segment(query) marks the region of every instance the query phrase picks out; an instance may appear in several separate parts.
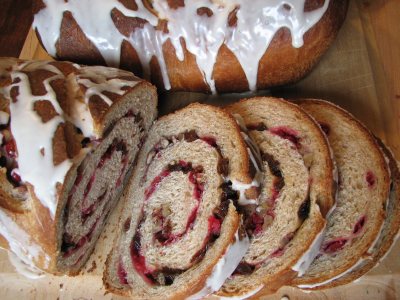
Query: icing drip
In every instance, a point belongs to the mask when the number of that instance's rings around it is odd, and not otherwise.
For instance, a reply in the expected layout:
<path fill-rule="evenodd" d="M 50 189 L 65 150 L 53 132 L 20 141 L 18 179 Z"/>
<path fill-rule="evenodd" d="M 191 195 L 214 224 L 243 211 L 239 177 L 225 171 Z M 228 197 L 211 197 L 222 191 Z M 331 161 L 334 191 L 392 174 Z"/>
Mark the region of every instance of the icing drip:
<path fill-rule="evenodd" d="M 35 195 L 48 210 L 53 219 L 55 215 L 57 206 L 57 184 L 63 182 L 66 174 L 72 165 L 72 161 L 67 159 L 55 166 L 53 160 L 53 137 L 59 125 L 69 121 L 81 130 L 85 137 L 99 138 L 101 133 L 96 131 L 93 126 L 94 122 L 89 107 L 89 99 L 94 95 L 99 96 L 109 107 L 113 102 L 103 92 L 107 92 L 119 95 L 126 93 L 126 88 L 135 86 L 139 80 L 130 73 L 106 67 L 82 67 L 75 65 L 76 70 L 67 77 L 54 65 L 44 62 L 27 62 L 19 65 L 15 64 L 10 74 L 13 84 L 0 90 L 10 101 L 9 105 L 11 118 L 10 126 L 17 149 L 17 156 L 18 168 L 12 171 L 19 175 L 23 183 L 29 183 L 33 186 Z M 69 115 L 61 109 L 56 93 L 50 84 L 56 80 L 62 80 L 65 84 L 70 83 L 75 84 L 74 92 L 69 91 L 68 96 L 71 97 Z M 25 71 L 40 70 L 55 73 L 43 81 L 44 94 L 39 96 L 33 95 L 28 76 Z M 56 115 L 44 123 L 34 107 L 35 102 L 44 100 L 51 103 Z M 0 112 L 0 122 L 8 120 L 9 116 L 4 112 Z M 12 100 L 11 93 L 16 88 L 18 92 L 16 98 Z"/>
<path fill-rule="evenodd" d="M 65 175 L 72 164 L 68 159 L 54 167 L 53 160 L 52 139 L 59 124 L 63 123 L 62 111 L 56 99 L 55 94 L 49 83 L 52 80 L 58 79 L 62 78 L 61 71 L 49 65 L 45 68 L 57 74 L 45 80 L 44 85 L 47 91 L 46 95 L 33 96 L 29 85 L 27 75 L 21 72 L 16 71 L 11 73 L 13 80 L 21 79 L 21 81 L 11 85 L 9 89 L 16 87 L 20 88 L 17 102 L 10 101 L 11 127 L 18 151 L 18 172 L 24 182 L 28 182 L 34 186 L 34 191 L 37 196 L 45 207 L 49 208 L 50 214 L 54 219 L 56 207 L 56 184 L 63 181 Z M 44 99 L 50 101 L 58 115 L 47 122 L 43 123 L 33 108 L 34 102 Z"/>
<path fill-rule="evenodd" d="M 9 249 L 14 254 L 9 254 L 10 262 L 15 266 L 16 270 L 26 277 L 31 278 L 41 276 L 43 272 L 34 266 L 34 261 L 39 259 L 39 257 L 43 257 L 47 263 L 51 260 L 50 259 L 40 246 L 34 243 L 28 234 L 15 223 L 14 220 L 1 210 L 0 211 L 0 234 L 8 241 Z"/>
<path fill-rule="evenodd" d="M 229 246 L 222 258 L 221 257 L 214 267 L 210 276 L 207 278 L 206 283 L 204 288 L 194 295 L 190 296 L 187 300 L 201 299 L 214 292 L 220 289 L 224 283 L 227 278 L 232 274 L 246 252 L 250 244 L 249 238 L 246 236 L 241 239 L 240 240 L 238 230 L 235 234 L 235 239 L 233 243 Z"/>
<path fill-rule="evenodd" d="M 256 90 L 257 86 L 258 65 L 277 31 L 283 28 L 290 29 L 293 47 L 302 47 L 304 34 L 320 20 L 328 8 L 329 0 L 325 1 L 323 6 L 313 11 L 304 12 L 305 0 L 253 0 L 250 6 L 247 0 L 219 1 L 200 0 L 194 1 L 185 1 L 185 5 L 176 9 L 171 9 L 166 0 L 154 0 L 152 4 L 160 19 L 164 19 L 168 21 L 167 25 L 168 31 L 164 32 L 154 29 L 158 22 L 158 18 L 145 8 L 142 1 L 136 1 L 138 8 L 134 11 L 128 9 L 116 0 L 100 1 L 95 6 L 91 0 L 44 0 L 46 7 L 37 13 L 33 25 L 38 31 L 47 50 L 51 55 L 56 56 L 56 43 L 59 38 L 63 12 L 69 10 L 86 36 L 96 47 L 109 65 L 118 66 L 121 52 L 121 45 L 124 40 L 128 40 L 137 51 L 146 74 L 149 75 L 149 62 L 153 56 L 157 57 L 160 66 L 165 88 L 171 89 L 165 60 L 162 49 L 163 43 L 169 39 L 175 48 L 177 58 L 182 61 L 184 57 L 184 50 L 181 43 L 183 38 L 187 49 L 190 53 L 195 55 L 197 64 L 212 92 L 217 92 L 213 76 L 213 72 L 220 47 L 224 44 L 231 50 L 241 64 L 248 81 L 250 90 Z M 128 39 L 120 33 L 113 22 L 110 13 L 114 7 L 128 17 L 138 17 L 148 21 L 147 25 L 135 29 Z M 238 7 L 235 26 L 230 26 L 229 21 L 231 15 Z M 199 14 L 198 10 L 204 8 L 211 13 Z"/>

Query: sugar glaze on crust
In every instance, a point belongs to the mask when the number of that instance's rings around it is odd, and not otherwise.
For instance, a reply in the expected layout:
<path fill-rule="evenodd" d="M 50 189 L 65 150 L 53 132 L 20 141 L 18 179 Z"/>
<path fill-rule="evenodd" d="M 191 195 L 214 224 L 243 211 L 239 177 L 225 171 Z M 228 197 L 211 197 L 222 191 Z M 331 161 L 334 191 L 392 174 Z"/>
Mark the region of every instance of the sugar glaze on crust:
<path fill-rule="evenodd" d="M 122 1 L 112 0 L 98 2 L 93 8 L 93 2 L 85 0 L 43 0 L 45 7 L 36 14 L 33 27 L 40 33 L 41 40 L 49 53 L 53 56 L 57 56 L 57 43 L 60 37 L 60 30 L 65 12 L 70 12 L 85 35 L 98 50 L 106 63 L 113 66 L 119 66 L 122 43 L 126 40 L 135 49 L 144 70 L 145 75 L 150 73 L 150 64 L 153 57 L 157 58 L 165 90 L 171 89 L 167 63 L 163 51 L 163 45 L 168 41 L 172 43 L 177 59 L 182 62 L 185 58 L 185 50 L 194 55 L 198 67 L 211 92 L 216 93 L 216 88 L 213 73 L 220 47 L 224 45 L 232 52 L 243 69 L 250 90 L 256 90 L 259 63 L 277 32 L 284 27 L 290 30 L 293 47 L 300 48 L 303 44 L 303 37 L 324 15 L 331 1 L 325 0 L 322 6 L 311 11 L 305 11 L 305 1 L 291 0 L 255 0 L 249 5 L 248 1 L 242 0 L 227 1 L 221 0 L 177 1 L 172 8 L 168 1 L 135 1 L 133 7 L 129 8 L 123 5 Z M 111 14 L 116 10 L 123 15 L 115 18 L 130 18 L 138 23 L 131 31 L 118 28 Z"/>

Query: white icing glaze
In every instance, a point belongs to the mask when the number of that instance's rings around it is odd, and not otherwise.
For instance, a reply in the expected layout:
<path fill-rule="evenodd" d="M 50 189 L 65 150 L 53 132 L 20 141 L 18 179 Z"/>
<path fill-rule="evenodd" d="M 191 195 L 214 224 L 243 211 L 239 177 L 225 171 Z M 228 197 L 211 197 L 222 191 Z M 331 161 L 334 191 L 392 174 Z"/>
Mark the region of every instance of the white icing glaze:
<path fill-rule="evenodd" d="M 170 9 L 166 0 L 156 0 L 151 3 L 161 19 L 167 20 L 168 33 L 157 31 L 154 27 L 158 22 L 158 18 L 146 9 L 141 1 L 135 1 L 139 8 L 135 11 L 129 10 L 116 0 L 100 1 L 95 6 L 91 0 L 44 0 L 46 7 L 36 14 L 33 26 L 37 29 L 48 52 L 52 55 L 56 55 L 56 43 L 59 38 L 63 11 L 70 11 L 86 36 L 96 47 L 109 65 L 119 66 L 119 62 L 122 42 L 127 39 L 136 50 L 146 73 L 148 74 L 150 60 L 153 56 L 157 57 L 166 89 L 171 89 L 165 60 L 162 50 L 163 43 L 169 39 L 174 47 L 178 59 L 184 60 L 184 51 L 180 40 L 184 39 L 187 50 L 195 55 L 197 64 L 212 92 L 216 92 L 213 72 L 220 47 L 224 44 L 231 50 L 241 64 L 248 81 L 250 90 L 256 90 L 257 84 L 258 66 L 261 59 L 277 31 L 282 28 L 288 28 L 291 33 L 293 47 L 302 47 L 304 34 L 320 20 L 328 8 L 329 0 L 326 0 L 322 7 L 310 12 L 304 12 L 305 0 L 253 0 L 250 6 L 247 0 L 217 1 L 202 0 L 190 1 L 185 1 L 185 6 L 174 9 Z M 150 24 L 137 29 L 127 38 L 120 33 L 113 22 L 110 13 L 114 7 L 128 17 L 138 17 L 147 20 Z M 236 7 L 241 7 L 237 12 L 237 23 L 235 27 L 230 27 L 228 21 L 230 14 Z M 201 16 L 197 13 L 198 9 L 206 7 L 214 13 L 210 17 L 205 14 Z"/>
<path fill-rule="evenodd" d="M 226 280 L 234 271 L 247 251 L 250 245 L 250 241 L 247 235 L 240 240 L 238 230 L 235 234 L 235 240 L 228 248 L 222 258 L 220 258 L 216 265 L 215 265 L 211 274 L 207 279 L 204 288 L 195 294 L 186 299 L 190 300 L 201 299 L 214 292 L 220 289 Z"/>
<path fill-rule="evenodd" d="M 219 297 L 219 299 L 224 300 L 241 300 L 246 299 L 254 295 L 260 291 L 264 286 L 265 285 L 262 285 L 245 294 L 239 296 L 227 297 Z"/>
<path fill-rule="evenodd" d="M 33 187 L 35 195 L 48 210 L 54 219 L 57 205 L 57 193 L 56 189 L 57 183 L 62 183 L 67 172 L 72 165 L 72 161 L 66 160 L 56 166 L 53 162 L 53 136 L 58 126 L 68 120 L 83 131 L 84 136 L 98 138 L 100 133 L 94 131 L 93 120 L 89 108 L 89 98 L 95 94 L 102 98 L 107 105 L 111 105 L 112 101 L 101 92 L 106 91 L 121 95 L 125 93 L 122 87 L 133 87 L 137 82 L 131 73 L 115 69 L 103 67 L 81 67 L 74 65 L 78 70 L 73 78 L 71 73 L 68 78 L 56 67 L 48 63 L 40 62 L 28 62 L 18 65 L 14 65 L 10 75 L 14 83 L 4 89 L 2 93 L 11 100 L 10 92 L 12 88 L 17 87 L 18 91 L 17 102 L 10 101 L 11 129 L 18 151 L 17 161 L 19 167 L 13 171 L 19 173 L 23 183 L 29 182 Z M 51 81 L 59 79 L 71 82 L 75 79 L 76 89 L 79 89 L 78 83 L 86 88 L 81 98 L 71 102 L 70 115 L 66 115 L 58 103 L 55 92 L 51 86 Z M 49 71 L 56 74 L 42 81 L 46 91 L 44 95 L 37 96 L 32 94 L 31 88 L 28 77 L 23 71 L 40 70 L 38 69 Z M 34 108 L 35 101 L 46 100 L 50 102 L 58 115 L 44 123 Z M 121 80 L 115 77 L 129 75 L 133 81 Z M 5 121 L 5 112 L 1 114 Z"/>
<path fill-rule="evenodd" d="M 241 130 L 241 134 L 248 147 L 247 146 L 247 151 L 250 159 L 252 163 L 256 170 L 256 174 L 251 184 L 245 184 L 235 180 L 231 180 L 232 184 L 232 189 L 239 192 L 239 196 L 238 203 L 243 206 L 253 204 L 258 204 L 258 199 L 247 199 L 245 194 L 246 190 L 255 187 L 259 187 L 262 180 L 263 175 L 260 168 L 258 161 L 261 161 L 261 157 L 258 146 L 254 142 L 247 134 L 247 129 L 244 122 L 243 118 L 238 114 L 233 114 L 233 118 L 234 117 Z M 257 155 L 258 159 L 257 161 L 254 155 Z"/>
<path fill-rule="evenodd" d="M 37 279 L 42 277 L 46 275 L 43 271 L 39 269 L 30 262 L 26 262 L 22 260 L 12 252 L 8 250 L 8 256 L 11 263 L 15 268 L 18 273 L 30 279 Z"/>
<path fill-rule="evenodd" d="M 51 260 L 50 259 L 40 246 L 34 243 L 30 236 L 14 222 L 15 221 L 0 209 L 0 233 L 7 241 L 9 246 L 9 250 L 14 253 L 9 255 L 10 261 L 15 267 L 18 272 L 27 277 L 32 278 L 36 276 L 40 276 L 43 272 L 34 266 L 34 261 L 38 261 L 39 257 L 43 257 L 47 263 Z"/>
<path fill-rule="evenodd" d="M 323 228 L 319 234 L 315 237 L 313 242 L 309 248 L 303 255 L 296 264 L 296 265 L 292 267 L 292 270 L 298 272 L 298 277 L 300 277 L 304 275 L 305 274 L 317 255 L 319 254 L 320 248 L 324 239 L 325 232 L 327 227 L 326 228 L 326 223 Z M 331 207 L 326 216 L 325 218 L 327 221 L 335 209 L 336 207 L 336 201 L 332 207 Z"/>
<path fill-rule="evenodd" d="M 317 255 L 318 255 L 322 242 L 323 242 L 326 225 L 324 227 L 314 239 L 312 243 L 309 248 L 302 256 L 292 268 L 292 270 L 298 272 L 298 277 L 300 277 L 304 275 Z"/>
<path fill-rule="evenodd" d="M 19 89 L 19 94 L 17 102 L 10 101 L 11 129 L 18 151 L 18 159 L 19 173 L 23 182 L 28 182 L 33 185 L 35 194 L 45 207 L 49 208 L 50 214 L 54 219 L 56 207 L 56 184 L 63 181 L 65 175 L 71 166 L 71 162 L 68 159 L 55 167 L 53 163 L 53 146 L 52 139 L 59 124 L 63 123 L 62 111 L 58 103 L 55 99 L 55 94 L 49 83 L 52 80 L 61 78 L 60 71 L 54 67 L 48 66 L 45 68 L 57 74 L 45 80 L 44 84 L 48 94 L 41 96 L 33 96 L 29 85 L 27 75 L 21 72 L 16 71 L 11 73 L 12 79 L 16 80 L 18 77 L 21 81 L 11 85 L 10 89 L 17 85 Z M 40 100 L 49 100 L 59 115 L 44 123 L 33 109 L 34 102 Z"/>
<path fill-rule="evenodd" d="M 0 125 L 3 125 L 8 123 L 9 119 L 9 114 L 3 111 L 0 111 Z"/>

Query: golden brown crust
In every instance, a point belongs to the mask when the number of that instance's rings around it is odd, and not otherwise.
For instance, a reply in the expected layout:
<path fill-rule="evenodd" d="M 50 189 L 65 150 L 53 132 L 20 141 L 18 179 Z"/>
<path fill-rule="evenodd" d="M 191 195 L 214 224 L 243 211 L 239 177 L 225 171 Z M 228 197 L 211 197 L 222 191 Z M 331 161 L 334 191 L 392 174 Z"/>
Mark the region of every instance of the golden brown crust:
<path fill-rule="evenodd" d="M 354 269 L 350 272 L 335 280 L 327 284 L 319 286 L 318 289 L 325 289 L 347 284 L 359 278 L 365 274 L 381 261 L 383 257 L 387 254 L 391 247 L 396 241 L 395 239 L 400 227 L 400 172 L 396 160 L 391 152 L 380 139 L 376 139 L 378 143 L 385 155 L 389 160 L 389 168 L 390 168 L 394 194 L 393 197 L 388 199 L 387 207 L 384 226 L 380 235 L 382 239 L 381 243 L 378 249 L 369 256 L 366 259 L 362 265 Z"/>
<path fill-rule="evenodd" d="M 287 84 L 297 81 L 309 73 L 335 38 L 345 18 L 348 5 L 348 0 L 331 0 L 325 14 L 319 22 L 304 35 L 304 46 L 297 48 L 292 47 L 291 35 L 287 29 L 282 29 L 278 31 L 259 63 L 257 88 L 262 89 Z M 211 92 L 202 75 L 197 65 L 194 55 L 188 52 L 183 44 L 184 60 L 180 62 L 175 53 L 175 49 L 168 40 L 163 46 L 163 55 L 165 59 L 171 84 L 173 91 Z M 59 40 L 57 44 L 57 58 L 71 60 L 81 63 L 92 63 L 105 64 L 104 60 L 98 50 L 85 36 L 71 15 L 68 11 L 64 16 Z M 240 92 L 247 91 L 249 86 L 242 68 L 237 59 L 225 45 L 219 51 L 213 73 L 218 92 Z M 115 9 L 112 14 L 117 29 L 126 36 L 147 22 L 142 19 L 125 17 Z M 141 69 L 137 54 L 124 42 L 121 58 L 121 66 L 137 72 Z M 164 86 L 159 66 L 154 56 L 150 64 L 152 82 L 156 84 L 163 91 Z M 320 7 L 324 2 L 320 0 L 307 0 L 305 7 L 306 11 Z M 182 6 L 183 2 L 177 4 L 175 0 L 169 2 L 171 9 Z M 229 24 L 234 25 L 234 17 L 230 15 Z M 146 1 L 145 6 L 152 5 Z"/>
<path fill-rule="evenodd" d="M 315 112 L 330 110 L 334 111 L 334 113 L 340 116 L 348 122 L 348 127 L 353 128 L 360 132 L 365 140 L 370 146 L 368 150 L 373 157 L 377 167 L 374 172 L 382 174 L 382 182 L 381 184 L 383 187 L 380 192 L 379 199 L 374 199 L 381 201 L 382 209 L 377 216 L 377 225 L 369 231 L 371 237 L 368 242 L 364 242 L 357 250 L 357 254 L 351 254 L 347 261 L 339 267 L 328 270 L 322 274 L 318 274 L 318 278 L 306 276 L 295 279 L 292 283 L 294 285 L 312 285 L 319 282 L 323 282 L 343 273 L 355 265 L 359 261 L 360 257 L 370 256 L 367 252 L 374 239 L 379 233 L 380 229 L 380 224 L 384 223 L 385 215 L 384 208 L 388 194 L 390 182 L 388 167 L 377 141 L 371 133 L 360 121 L 355 118 L 348 112 L 336 105 L 327 101 L 315 99 L 298 100 L 299 105 L 312 115 Z M 328 288 L 331 285 L 327 284 L 322 286 L 316 286 L 308 289 L 312 290 L 316 290 Z"/>
<path fill-rule="evenodd" d="M 74 125 L 68 121 L 64 121 L 57 129 L 53 137 L 53 163 L 57 165 L 67 159 L 71 159 L 72 165 L 65 176 L 64 181 L 56 184 L 56 192 L 57 206 L 54 219 L 48 208 L 35 196 L 34 187 L 28 183 L 16 188 L 11 185 L 6 176 L 6 168 L 0 168 L 0 209 L 24 231 L 29 235 L 33 244 L 37 244 L 43 251 L 34 262 L 37 267 L 50 273 L 57 274 L 77 275 L 80 270 L 58 270 L 57 261 L 61 246 L 62 218 L 67 200 L 69 188 L 65 186 L 67 182 L 72 182 L 76 176 L 76 170 L 85 156 L 81 149 L 82 134 L 78 133 Z M 107 124 L 118 108 L 118 104 L 129 93 L 144 87 L 148 88 L 155 98 L 155 88 L 130 74 L 120 77 L 129 81 L 141 81 L 131 87 L 124 89 L 124 94 L 117 97 L 112 97 L 112 105 L 98 113 L 98 107 L 93 107 L 91 112 L 97 112 L 94 125 L 100 129 L 102 135 Z M 29 65 L 28 75 L 33 94 L 38 95 L 43 94 L 43 78 L 48 78 L 51 74 L 37 70 L 31 70 L 33 66 Z M 72 109 L 74 102 L 81 100 L 65 96 L 62 90 L 68 84 L 60 82 L 52 86 L 55 90 L 60 106 L 66 114 Z M 49 101 L 37 101 L 34 108 L 44 122 L 48 121 L 56 115 L 54 108 Z M 65 75 L 79 71 L 70 62 L 46 62 L 58 68 Z M 21 201 L 15 197 L 15 190 L 25 188 L 29 190 L 25 195 L 28 199 Z M 0 71 L 4 65 L 9 65 L 9 60 L 0 58 Z M 25 61 L 13 59 L 13 64 L 20 64 Z M 8 107 L 1 107 L 1 111 L 9 111 Z M 1 243 L 0 246 L 8 247 L 7 243 Z"/>
<path fill-rule="evenodd" d="M 249 99 L 242 99 L 238 102 L 230 105 L 226 107 L 226 110 L 232 113 L 241 113 L 244 109 L 240 106 L 247 102 L 255 104 L 265 99 L 267 105 L 269 101 L 278 105 L 281 103 L 284 105 L 284 108 L 290 111 L 295 115 L 310 124 L 307 129 L 308 131 L 312 131 L 312 136 L 319 140 L 322 144 L 319 150 L 322 152 L 322 156 L 326 158 L 324 165 L 326 165 L 326 176 L 323 178 L 319 178 L 318 183 L 321 186 L 319 191 L 323 199 L 318 198 L 317 203 L 320 208 L 322 216 L 325 217 L 326 215 L 333 206 L 335 202 L 335 191 L 332 185 L 333 179 L 333 168 L 334 168 L 332 160 L 330 159 L 331 153 L 329 153 L 329 142 L 316 121 L 307 113 L 297 105 L 286 100 L 277 98 L 267 97 L 256 97 Z"/>

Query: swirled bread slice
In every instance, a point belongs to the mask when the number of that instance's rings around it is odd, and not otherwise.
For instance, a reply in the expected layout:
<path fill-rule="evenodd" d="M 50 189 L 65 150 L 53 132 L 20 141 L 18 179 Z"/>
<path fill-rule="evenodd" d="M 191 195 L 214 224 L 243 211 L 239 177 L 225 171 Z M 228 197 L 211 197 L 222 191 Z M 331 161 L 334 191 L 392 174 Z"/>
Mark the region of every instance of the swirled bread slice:
<path fill-rule="evenodd" d="M 335 188 L 334 183 L 334 166 L 331 159 L 331 152 L 324 134 L 314 120 L 296 105 L 280 99 L 261 97 L 241 101 L 225 108 L 240 120 L 259 148 L 264 176 L 262 183 L 260 200 L 257 204 L 249 203 L 243 207 L 246 217 L 246 228 L 251 237 L 251 244 L 249 249 L 233 275 L 226 282 L 217 295 L 226 297 L 233 296 L 243 297 L 254 290 L 259 290 L 261 286 L 265 286 L 260 293 L 272 292 L 291 280 L 294 276 L 302 275 L 312 260 L 326 224 L 325 217 L 334 203 Z"/>
<path fill-rule="evenodd" d="M 395 232 L 390 227 L 398 227 L 397 220 L 391 225 L 385 225 L 385 211 L 389 194 L 390 178 L 388 167 L 383 154 L 375 139 L 367 129 L 349 113 L 338 107 L 328 102 L 320 100 L 305 100 L 300 102 L 300 106 L 314 117 L 326 133 L 333 151 L 339 174 L 337 205 L 328 219 L 328 223 L 324 238 L 317 257 L 303 276 L 294 280 L 293 284 L 305 289 L 321 289 L 345 283 L 361 274 L 365 271 L 354 271 L 366 266 L 370 264 L 369 259 L 375 260 L 384 253 L 376 254 L 376 251 L 386 251 L 387 247 L 379 236 L 382 226 L 385 231 Z M 398 200 L 396 199 L 387 207 L 398 215 Z M 398 183 L 398 171 L 393 168 L 396 187 Z M 391 233 L 388 240 L 392 240 L 395 233 Z M 341 276 L 351 272 L 352 275 Z M 380 246 L 383 250 L 377 250 Z"/>
<path fill-rule="evenodd" d="M 254 174 L 246 144 L 234 119 L 222 109 L 206 105 L 192 104 L 183 109 L 159 119 L 152 128 L 139 156 L 138 162 L 126 193 L 124 210 L 119 227 L 119 236 L 107 260 L 104 281 L 108 290 L 138 299 L 182 299 L 189 296 L 193 299 L 201 298 L 217 290 L 234 270 L 248 248 L 248 238 L 240 229 L 240 217 L 234 205 L 240 198 L 245 198 L 246 188 L 248 197 L 258 185 L 253 178 Z M 235 187 L 244 188 L 239 192 Z"/>
<path fill-rule="evenodd" d="M 125 184 L 125 180 L 148 130 L 156 115 L 157 97 L 155 88 L 128 72 L 106 67 L 88 67 L 66 62 L 34 61 L 22 61 L 14 59 L 0 59 L 0 136 L 1 140 L 0 197 L 0 236 L 4 237 L 2 246 L 15 253 L 23 262 L 21 270 L 28 266 L 35 271 L 42 270 L 57 274 L 76 274 L 89 256 L 109 214 L 115 205 Z"/>

